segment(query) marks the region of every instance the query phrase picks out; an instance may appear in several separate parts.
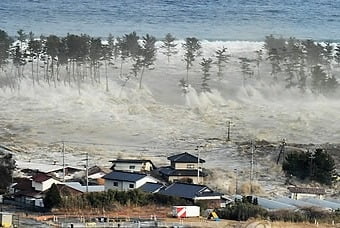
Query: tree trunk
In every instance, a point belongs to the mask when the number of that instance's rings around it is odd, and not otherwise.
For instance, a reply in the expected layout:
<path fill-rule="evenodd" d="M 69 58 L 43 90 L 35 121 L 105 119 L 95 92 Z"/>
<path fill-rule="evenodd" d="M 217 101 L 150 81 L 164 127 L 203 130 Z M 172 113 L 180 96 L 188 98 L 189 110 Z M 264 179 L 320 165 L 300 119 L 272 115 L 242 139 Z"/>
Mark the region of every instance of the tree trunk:
<path fill-rule="evenodd" d="M 142 81 L 145 68 L 145 66 L 143 66 L 140 76 L 139 85 L 139 89 L 143 88 L 142 87 Z"/>
<path fill-rule="evenodd" d="M 106 92 L 110 91 L 109 90 L 108 80 L 107 67 L 107 62 L 105 59 L 104 64 L 105 62 L 105 70 L 106 84 Z"/>

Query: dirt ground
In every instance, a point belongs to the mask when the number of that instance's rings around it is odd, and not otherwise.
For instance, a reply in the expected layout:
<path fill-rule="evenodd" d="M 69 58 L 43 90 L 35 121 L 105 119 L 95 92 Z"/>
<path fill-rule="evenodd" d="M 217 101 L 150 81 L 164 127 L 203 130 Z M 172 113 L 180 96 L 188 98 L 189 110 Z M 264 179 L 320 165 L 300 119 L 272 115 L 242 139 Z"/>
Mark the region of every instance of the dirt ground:
<path fill-rule="evenodd" d="M 55 211 L 55 214 L 37 216 L 36 214 L 31 217 L 39 221 L 45 221 L 52 220 L 56 216 L 61 218 L 70 217 L 81 217 L 89 219 L 101 216 L 100 217 L 118 218 L 125 219 L 139 218 L 142 219 L 156 219 L 165 223 L 170 224 L 182 224 L 189 227 L 224 228 L 295 228 L 318 228 L 322 227 L 329 228 L 340 228 L 340 224 L 330 225 L 332 224 L 321 224 L 299 223 L 275 222 L 271 222 L 263 220 L 251 220 L 244 222 L 235 221 L 231 220 L 224 220 L 222 219 L 217 221 L 209 220 L 203 217 L 197 218 L 184 218 L 186 219 L 172 218 L 171 215 L 171 209 L 168 207 L 155 207 L 127 207 L 121 208 L 116 211 L 111 212 L 101 211 L 75 211 L 71 212 L 61 211 Z"/>

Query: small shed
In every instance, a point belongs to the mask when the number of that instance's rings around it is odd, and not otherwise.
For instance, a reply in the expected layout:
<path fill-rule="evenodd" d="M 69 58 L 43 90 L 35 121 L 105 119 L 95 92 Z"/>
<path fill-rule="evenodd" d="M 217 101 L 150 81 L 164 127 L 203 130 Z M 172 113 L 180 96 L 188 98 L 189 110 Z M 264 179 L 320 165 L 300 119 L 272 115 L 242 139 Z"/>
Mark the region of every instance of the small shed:
<path fill-rule="evenodd" d="M 297 200 L 304 198 L 313 198 L 322 199 L 326 192 L 325 193 L 325 189 L 321 188 L 313 188 L 301 187 L 297 187 L 293 186 L 295 187 L 288 187 L 289 192 L 290 190 L 291 196 L 290 198 Z"/>
<path fill-rule="evenodd" d="M 13 215 L 11 213 L 5 212 L 0 212 L 0 226 L 3 227 L 11 227 L 12 225 L 12 219 Z"/>

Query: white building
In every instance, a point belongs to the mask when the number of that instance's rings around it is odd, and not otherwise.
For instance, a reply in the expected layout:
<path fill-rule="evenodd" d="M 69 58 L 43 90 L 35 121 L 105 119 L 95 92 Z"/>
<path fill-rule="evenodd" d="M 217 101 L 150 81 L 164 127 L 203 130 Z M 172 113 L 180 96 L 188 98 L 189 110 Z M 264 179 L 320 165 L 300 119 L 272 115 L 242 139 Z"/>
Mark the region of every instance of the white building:
<path fill-rule="evenodd" d="M 312 188 L 294 187 L 288 187 L 289 192 L 290 190 L 291 196 L 290 198 L 297 200 L 304 198 L 313 198 L 322 199 L 326 192 L 325 193 L 325 189 L 321 188 Z"/>
<path fill-rule="evenodd" d="M 51 188 L 52 184 L 58 184 L 61 182 L 53 178 L 52 177 L 42 173 L 39 173 L 33 177 L 32 180 L 32 187 L 33 187 L 35 191 L 42 192 L 43 192 Z"/>
<path fill-rule="evenodd" d="M 103 179 L 105 179 L 105 189 L 106 191 L 110 189 L 121 190 L 129 190 L 138 188 L 148 182 L 155 183 L 159 182 L 158 181 L 158 180 L 148 175 L 140 173 L 127 172 L 121 171 L 112 171 L 112 172 L 104 176 Z"/>

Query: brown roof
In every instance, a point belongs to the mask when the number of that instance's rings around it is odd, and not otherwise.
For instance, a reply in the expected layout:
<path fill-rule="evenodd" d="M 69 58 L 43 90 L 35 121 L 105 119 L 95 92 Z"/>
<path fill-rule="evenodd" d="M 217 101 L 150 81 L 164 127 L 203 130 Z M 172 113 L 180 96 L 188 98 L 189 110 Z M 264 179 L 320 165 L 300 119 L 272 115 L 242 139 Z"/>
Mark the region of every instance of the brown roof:
<path fill-rule="evenodd" d="M 43 173 L 39 173 L 37 174 L 34 176 L 33 176 L 32 180 L 38 183 L 41 183 L 52 178 L 52 177 L 46 174 Z"/>
<path fill-rule="evenodd" d="M 325 189 L 321 188 L 314 188 L 298 187 L 288 187 L 288 189 L 291 193 L 295 193 L 312 194 L 316 194 L 321 195 L 325 194 Z"/>

